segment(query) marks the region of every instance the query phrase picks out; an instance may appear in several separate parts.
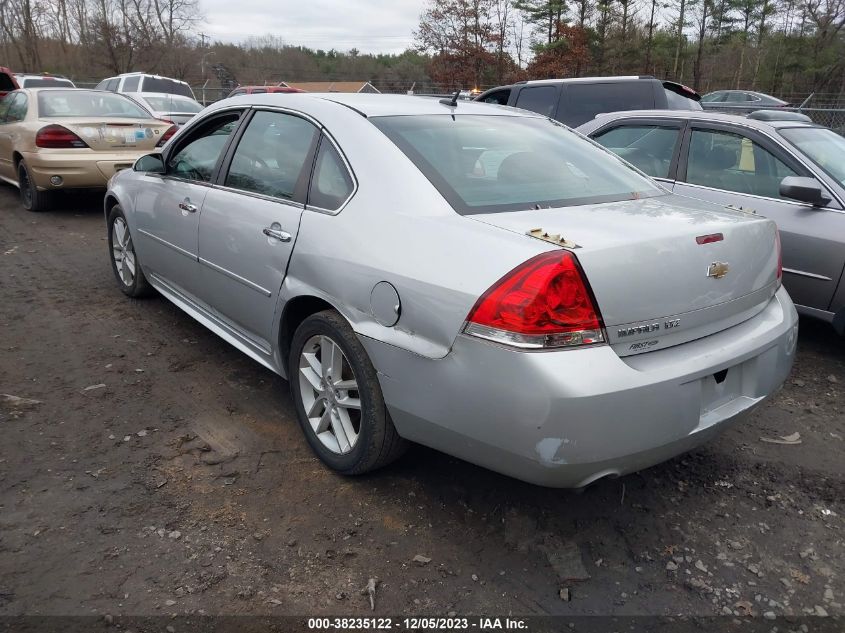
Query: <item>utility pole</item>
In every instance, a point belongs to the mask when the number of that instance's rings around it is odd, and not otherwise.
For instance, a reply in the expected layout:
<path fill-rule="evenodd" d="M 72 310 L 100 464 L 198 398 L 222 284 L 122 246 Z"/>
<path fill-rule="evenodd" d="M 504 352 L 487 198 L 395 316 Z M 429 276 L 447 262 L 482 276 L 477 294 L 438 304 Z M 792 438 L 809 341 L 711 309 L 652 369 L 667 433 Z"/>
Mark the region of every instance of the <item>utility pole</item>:
<path fill-rule="evenodd" d="M 209 36 L 207 34 L 200 32 L 198 35 L 201 41 L 200 46 L 201 48 L 205 48 L 206 44 L 206 39 L 209 39 Z"/>

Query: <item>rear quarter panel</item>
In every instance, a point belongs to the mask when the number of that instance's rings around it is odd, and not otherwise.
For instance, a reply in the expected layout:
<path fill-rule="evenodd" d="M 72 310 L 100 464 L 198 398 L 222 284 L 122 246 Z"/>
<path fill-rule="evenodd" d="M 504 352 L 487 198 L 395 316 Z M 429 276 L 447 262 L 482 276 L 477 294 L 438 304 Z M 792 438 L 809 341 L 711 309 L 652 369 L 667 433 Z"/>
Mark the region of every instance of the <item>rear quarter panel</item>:
<path fill-rule="evenodd" d="M 282 302 L 303 294 L 321 297 L 337 308 L 360 335 L 377 339 L 425 357 L 440 358 L 448 353 L 469 312 L 481 294 L 512 268 L 538 253 L 555 247 L 538 240 L 490 227 L 458 215 L 402 152 L 367 120 L 346 108 L 322 119 L 351 164 L 359 185 L 356 194 L 337 216 L 307 210 L 303 213 L 299 234 L 282 292 Z M 371 311 L 370 296 L 375 284 L 385 280 L 395 286 L 401 300 L 401 316 L 393 328 L 378 324 Z"/>

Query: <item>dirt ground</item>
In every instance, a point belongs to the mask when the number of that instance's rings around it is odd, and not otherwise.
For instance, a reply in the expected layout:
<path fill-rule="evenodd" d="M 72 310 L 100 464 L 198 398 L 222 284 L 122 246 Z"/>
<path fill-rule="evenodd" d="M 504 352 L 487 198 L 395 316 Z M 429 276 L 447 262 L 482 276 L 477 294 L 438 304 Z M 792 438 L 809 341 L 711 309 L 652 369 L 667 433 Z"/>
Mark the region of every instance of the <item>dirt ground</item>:
<path fill-rule="evenodd" d="M 119 293 L 109 267 L 104 224 L 97 195 L 66 198 L 60 210 L 35 215 L 20 208 L 13 187 L 0 186 L 0 393 L 39 402 L 0 398 L 0 615 L 39 614 L 373 614 L 362 588 L 376 577 L 375 614 L 668 614 L 845 615 L 845 501 L 845 344 L 827 326 L 803 319 L 797 363 L 785 387 L 749 419 L 699 450 L 638 474 L 600 483 L 581 493 L 540 488 L 498 475 L 419 446 L 397 464 L 369 476 L 351 479 L 332 474 L 313 457 L 296 423 L 285 382 L 235 350 L 161 298 L 132 302 Z M 763 442 L 799 432 L 798 445 Z"/>

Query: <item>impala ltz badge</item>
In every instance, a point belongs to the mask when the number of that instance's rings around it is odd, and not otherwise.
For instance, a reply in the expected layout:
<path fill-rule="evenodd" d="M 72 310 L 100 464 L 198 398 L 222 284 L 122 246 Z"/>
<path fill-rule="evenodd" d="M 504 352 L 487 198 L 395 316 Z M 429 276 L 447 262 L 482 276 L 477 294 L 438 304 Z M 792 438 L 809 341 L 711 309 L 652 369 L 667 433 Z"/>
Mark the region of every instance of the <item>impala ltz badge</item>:
<path fill-rule="evenodd" d="M 728 272 L 730 268 L 729 264 L 721 262 L 714 262 L 709 265 L 707 272 L 707 276 L 715 278 L 720 279 L 725 276 Z"/>

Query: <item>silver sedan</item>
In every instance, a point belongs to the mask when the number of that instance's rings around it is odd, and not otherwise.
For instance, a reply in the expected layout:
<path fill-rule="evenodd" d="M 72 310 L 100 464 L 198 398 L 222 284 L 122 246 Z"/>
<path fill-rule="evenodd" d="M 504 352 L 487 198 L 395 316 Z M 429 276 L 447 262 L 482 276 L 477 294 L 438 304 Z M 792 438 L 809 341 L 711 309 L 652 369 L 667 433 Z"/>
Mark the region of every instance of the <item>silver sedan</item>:
<path fill-rule="evenodd" d="M 411 440 L 515 477 L 547 486 L 577 486 L 644 468 L 694 447 L 747 414 L 783 382 L 793 362 L 797 331 L 796 311 L 781 283 L 779 242 L 773 221 L 672 194 L 600 147 L 545 117 L 497 106 L 408 96 L 289 94 L 230 98 L 198 115 L 163 148 L 113 178 L 105 199 L 111 265 L 123 293 L 136 298 L 155 290 L 231 344 L 289 381 L 300 424 L 311 447 L 328 466 L 344 474 L 364 473 L 397 458 Z"/>

